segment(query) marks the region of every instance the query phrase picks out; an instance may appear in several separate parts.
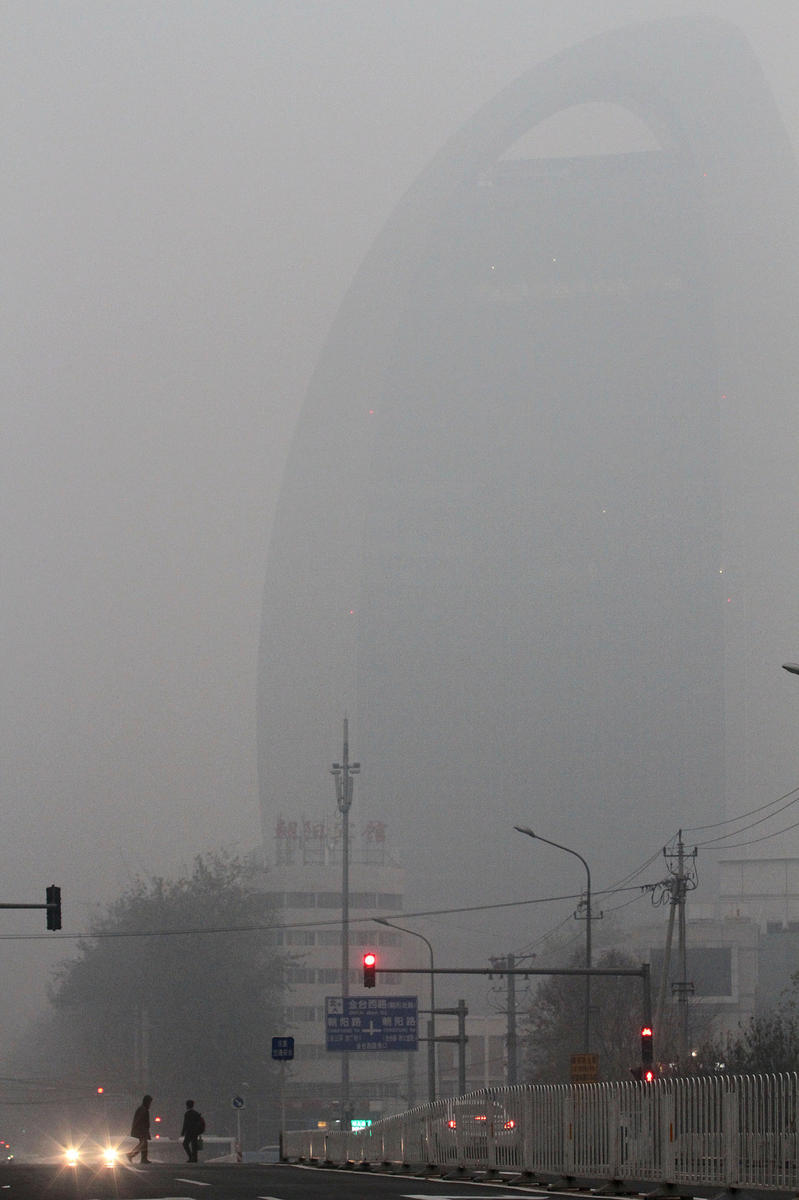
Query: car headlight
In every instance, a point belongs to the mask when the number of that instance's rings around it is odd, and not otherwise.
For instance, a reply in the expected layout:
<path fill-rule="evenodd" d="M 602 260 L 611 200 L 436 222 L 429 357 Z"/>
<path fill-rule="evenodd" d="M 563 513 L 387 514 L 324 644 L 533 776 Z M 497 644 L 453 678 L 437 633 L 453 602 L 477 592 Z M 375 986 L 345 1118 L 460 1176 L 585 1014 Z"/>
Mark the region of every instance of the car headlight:
<path fill-rule="evenodd" d="M 75 1147 L 68 1147 L 65 1152 L 65 1160 L 67 1165 L 74 1166 L 78 1165 L 80 1158 L 80 1151 Z"/>
<path fill-rule="evenodd" d="M 103 1149 L 102 1157 L 103 1163 L 106 1167 L 114 1167 L 118 1161 L 118 1150 L 114 1147 L 108 1146 Z"/>

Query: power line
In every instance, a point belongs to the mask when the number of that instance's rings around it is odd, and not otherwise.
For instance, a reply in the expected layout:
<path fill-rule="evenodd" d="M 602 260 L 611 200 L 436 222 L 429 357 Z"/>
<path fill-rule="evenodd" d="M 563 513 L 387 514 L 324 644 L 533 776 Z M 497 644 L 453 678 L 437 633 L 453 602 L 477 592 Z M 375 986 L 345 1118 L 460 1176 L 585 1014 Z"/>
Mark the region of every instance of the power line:
<path fill-rule="evenodd" d="M 717 843 L 724 839 L 721 838 L 711 840 L 697 845 L 702 846 L 709 846 L 724 850 L 749 846 L 767 840 L 780 836 L 789 831 L 799 827 L 799 821 L 774 832 L 755 839 L 751 839 L 743 842 L 734 843 L 724 846 L 717 846 Z M 740 830 L 725 836 L 735 836 L 739 833 L 745 832 L 745 830 Z M 746 828 L 751 828 L 754 826 L 750 826 Z"/>
<path fill-rule="evenodd" d="M 778 804 L 792 796 L 796 797 L 779 811 L 783 811 L 799 800 L 799 788 L 795 788 L 782 796 L 745 813 L 711 824 L 683 829 L 683 833 L 692 833 L 701 832 L 744 820 L 759 813 L 772 806 Z M 728 836 L 735 836 L 734 832 Z M 736 832 L 744 832 L 743 829 Z"/>
<path fill-rule="evenodd" d="M 55 937 L 51 934 L 0 934 L 0 940 L 46 940 L 52 944 L 68 940 L 91 941 L 112 938 L 183 936 L 206 934 L 225 934 L 280 931 L 307 928 L 319 928 L 341 925 L 341 917 L 277 924 L 254 923 L 245 925 L 192 927 L 173 929 L 133 930 L 101 930 L 71 934 L 62 932 Z M 404 911 L 387 915 L 386 920 L 395 920 L 497 910 L 569 900 L 580 900 L 583 893 L 569 893 L 554 896 L 540 897 L 525 900 L 427 910 Z M 595 892 L 596 896 L 628 890 L 640 890 L 638 886 L 631 888 L 601 889 Z M 372 922 L 373 916 L 351 918 L 352 924 L 367 924 Z"/>

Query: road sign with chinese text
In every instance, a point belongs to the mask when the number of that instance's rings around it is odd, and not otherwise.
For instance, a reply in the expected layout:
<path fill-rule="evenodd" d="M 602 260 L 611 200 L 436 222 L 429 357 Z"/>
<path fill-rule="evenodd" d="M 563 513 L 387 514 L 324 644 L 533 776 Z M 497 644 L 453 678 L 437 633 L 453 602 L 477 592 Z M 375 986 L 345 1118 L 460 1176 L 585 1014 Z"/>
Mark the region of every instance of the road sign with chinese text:
<path fill-rule="evenodd" d="M 271 1048 L 271 1056 L 273 1060 L 293 1060 L 294 1056 L 294 1038 L 290 1036 L 272 1037 Z"/>
<path fill-rule="evenodd" d="M 349 997 L 326 997 L 325 1004 L 326 1028 L 326 1050 L 331 1051 L 418 1051 L 418 1000 L 416 996 L 381 996 Z"/>

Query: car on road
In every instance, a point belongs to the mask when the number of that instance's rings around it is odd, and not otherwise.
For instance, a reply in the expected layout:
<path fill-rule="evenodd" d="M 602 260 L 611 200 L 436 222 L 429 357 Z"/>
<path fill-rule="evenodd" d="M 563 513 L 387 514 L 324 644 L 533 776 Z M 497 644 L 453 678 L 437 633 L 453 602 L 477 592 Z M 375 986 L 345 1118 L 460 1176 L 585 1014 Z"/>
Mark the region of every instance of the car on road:
<path fill-rule="evenodd" d="M 63 1148 L 62 1161 L 65 1167 L 77 1168 L 83 1166 L 102 1169 L 113 1169 L 121 1164 L 124 1152 L 121 1144 L 110 1141 L 102 1143 L 88 1139 L 78 1142 L 71 1142 Z"/>

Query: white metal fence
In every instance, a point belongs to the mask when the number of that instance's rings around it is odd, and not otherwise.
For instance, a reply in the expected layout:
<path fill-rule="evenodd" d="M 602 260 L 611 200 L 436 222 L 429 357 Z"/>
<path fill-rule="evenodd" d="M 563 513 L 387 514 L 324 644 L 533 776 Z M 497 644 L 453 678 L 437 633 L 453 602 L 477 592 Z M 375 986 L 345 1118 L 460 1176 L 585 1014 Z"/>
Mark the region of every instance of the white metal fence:
<path fill-rule="evenodd" d="M 666 1184 L 796 1190 L 799 1185 L 799 1143 L 797 1139 L 798 1073 L 776 1075 L 691 1077 L 660 1080 L 650 1084 L 532 1085 L 486 1089 L 453 1099 L 437 1101 L 382 1120 L 366 1129 L 352 1132 L 319 1130 L 284 1132 L 282 1144 L 284 1157 L 291 1160 L 425 1167 L 441 1170 L 512 1172 L 531 1177 L 652 1182 Z"/>

